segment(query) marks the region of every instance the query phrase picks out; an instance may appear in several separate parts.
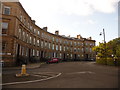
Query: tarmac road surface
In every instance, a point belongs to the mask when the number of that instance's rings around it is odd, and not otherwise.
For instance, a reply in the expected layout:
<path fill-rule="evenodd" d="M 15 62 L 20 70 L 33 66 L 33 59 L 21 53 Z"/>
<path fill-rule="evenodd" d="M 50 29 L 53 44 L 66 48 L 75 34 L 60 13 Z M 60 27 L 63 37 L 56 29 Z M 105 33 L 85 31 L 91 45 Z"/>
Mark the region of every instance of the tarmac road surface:
<path fill-rule="evenodd" d="M 118 67 L 111 66 L 99 65 L 94 63 L 96 62 L 61 62 L 63 63 L 53 64 L 46 64 L 39 68 L 33 69 L 29 69 L 27 72 L 30 74 L 34 73 L 47 72 L 60 73 L 62 74 L 58 77 L 51 79 L 39 82 L 28 83 L 22 84 L 8 85 L 4 85 L 3 88 L 118 88 L 118 80 L 119 80 L 118 76 L 120 76 L 118 73 Z M 14 71 L 6 70 L 8 71 L 3 71 L 3 73 L 8 73 L 12 72 L 13 76 L 15 74 L 13 73 L 18 73 L 18 70 L 12 70 Z"/>

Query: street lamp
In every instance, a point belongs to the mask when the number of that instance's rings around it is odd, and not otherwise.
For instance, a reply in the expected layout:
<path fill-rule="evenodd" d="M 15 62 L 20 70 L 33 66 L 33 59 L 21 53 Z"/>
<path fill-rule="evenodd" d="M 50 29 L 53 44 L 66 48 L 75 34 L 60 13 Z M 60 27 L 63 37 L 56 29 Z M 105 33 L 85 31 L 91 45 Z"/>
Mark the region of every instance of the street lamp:
<path fill-rule="evenodd" d="M 103 27 L 103 32 L 104 33 L 100 32 L 100 37 L 103 33 L 104 43 L 105 44 L 106 43 L 105 38 L 105 31 Z"/>
<path fill-rule="evenodd" d="M 106 46 L 105 35 L 105 31 L 103 27 L 103 32 L 100 32 L 100 37 L 103 33 L 104 43 L 104 47 L 105 53 L 104 56 L 105 54 L 105 59 L 107 59 L 106 54 Z"/>

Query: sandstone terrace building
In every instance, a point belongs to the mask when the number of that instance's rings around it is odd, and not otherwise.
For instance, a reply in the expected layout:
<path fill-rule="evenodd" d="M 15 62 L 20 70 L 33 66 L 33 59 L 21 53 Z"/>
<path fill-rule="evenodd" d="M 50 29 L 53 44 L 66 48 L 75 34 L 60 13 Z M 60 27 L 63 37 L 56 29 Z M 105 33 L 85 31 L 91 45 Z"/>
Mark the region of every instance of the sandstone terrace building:
<path fill-rule="evenodd" d="M 77 38 L 68 36 L 69 37 L 67 37 L 63 35 L 59 35 L 59 31 L 55 31 L 55 34 L 53 34 L 47 31 L 47 27 L 41 28 L 35 24 L 35 20 L 32 20 L 30 16 L 27 13 L 22 6 L 20 2 L 2 2 L 2 31 L 0 37 L 2 39 L 0 42 L 1 44 L 2 42 L 2 53 L 0 53 L 0 57 L 1 55 L 3 62 L 4 60 L 4 66 L 10 66 L 21 65 L 22 63 L 26 63 L 28 64 L 34 62 L 46 61 L 47 60 L 53 57 L 55 57 L 59 58 L 63 60 L 86 60 L 95 59 L 96 54 L 92 51 L 92 47 L 96 46 L 95 45 L 95 40 L 91 40 L 93 39 L 91 37 L 87 38 L 88 39 L 82 37 L 81 35 L 77 35 Z"/>

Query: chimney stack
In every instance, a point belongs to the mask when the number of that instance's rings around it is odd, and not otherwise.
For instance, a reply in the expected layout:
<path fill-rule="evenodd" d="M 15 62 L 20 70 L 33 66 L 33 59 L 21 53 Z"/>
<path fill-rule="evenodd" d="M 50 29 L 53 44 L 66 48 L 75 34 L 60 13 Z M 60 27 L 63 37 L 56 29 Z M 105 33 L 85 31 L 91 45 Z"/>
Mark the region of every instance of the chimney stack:
<path fill-rule="evenodd" d="M 47 27 L 43 27 L 43 30 L 47 32 Z"/>
<path fill-rule="evenodd" d="M 36 21 L 34 20 L 31 21 L 35 24 Z"/>
<path fill-rule="evenodd" d="M 59 35 L 59 31 L 55 31 L 55 34 L 58 35 Z"/>
<path fill-rule="evenodd" d="M 89 37 L 90 40 L 92 40 L 92 37 Z"/>
<path fill-rule="evenodd" d="M 83 37 L 80 35 L 81 34 L 77 35 L 77 39 L 81 39 Z"/>

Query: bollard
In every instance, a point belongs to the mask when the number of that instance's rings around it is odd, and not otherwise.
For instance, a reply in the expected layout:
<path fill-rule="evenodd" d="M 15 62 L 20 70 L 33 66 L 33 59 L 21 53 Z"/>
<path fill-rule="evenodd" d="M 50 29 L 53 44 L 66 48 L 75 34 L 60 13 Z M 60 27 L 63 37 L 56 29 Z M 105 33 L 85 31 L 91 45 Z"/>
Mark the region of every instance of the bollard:
<path fill-rule="evenodd" d="M 28 76 L 30 75 L 26 73 L 26 65 L 22 65 L 21 72 L 21 74 L 16 74 L 16 77 Z"/>
<path fill-rule="evenodd" d="M 26 65 L 22 65 L 21 74 L 26 74 Z"/>

